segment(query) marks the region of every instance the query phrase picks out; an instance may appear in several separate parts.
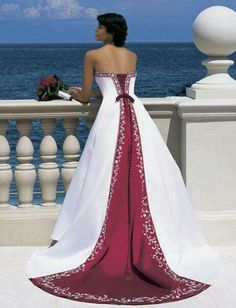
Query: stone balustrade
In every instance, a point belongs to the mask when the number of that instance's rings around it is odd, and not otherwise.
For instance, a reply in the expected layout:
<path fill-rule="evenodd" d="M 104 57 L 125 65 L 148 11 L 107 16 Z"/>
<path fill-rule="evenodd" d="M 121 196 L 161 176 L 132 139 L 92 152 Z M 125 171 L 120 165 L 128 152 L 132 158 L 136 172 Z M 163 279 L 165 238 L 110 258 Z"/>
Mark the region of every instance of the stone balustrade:
<path fill-rule="evenodd" d="M 81 142 L 77 137 L 75 131 L 79 124 L 81 118 L 85 116 L 88 129 L 92 126 L 100 105 L 100 100 L 94 100 L 89 106 L 61 100 L 41 103 L 35 100 L 1 100 L 0 105 L 0 246 L 21 245 L 46 245 L 50 243 L 50 235 L 61 205 L 56 199 L 58 193 L 62 193 L 62 201 L 82 153 Z M 236 223 L 235 199 L 236 171 L 235 160 L 236 144 L 235 140 L 236 128 L 236 99 L 194 99 L 184 96 L 161 98 L 140 98 L 146 109 L 157 126 L 172 155 L 180 169 L 194 207 L 201 222 L 208 242 L 215 245 L 225 243 L 230 245 L 235 243 Z M 38 150 L 34 148 L 30 133 L 34 119 L 40 119 L 40 125 L 43 133 Z M 11 119 L 15 119 L 15 125 L 19 134 L 15 148 L 9 143 L 9 130 L 6 134 Z M 54 133 L 55 123 L 58 118 L 62 118 L 65 131 L 65 138 L 60 138 L 61 144 L 57 142 Z M 16 205 L 12 205 L 10 201 L 13 180 L 15 180 L 18 201 Z M 35 203 L 33 198 L 36 179 L 39 180 L 41 201 Z M 56 157 L 60 147 L 63 153 L 63 160 L 61 164 L 56 163 Z M 63 182 L 64 191 L 57 192 L 58 180 Z M 15 167 L 9 159 L 10 155 L 15 153 Z M 36 155 L 40 161 L 37 166 L 33 162 Z"/>
<path fill-rule="evenodd" d="M 80 143 L 75 134 L 75 130 L 82 116 L 88 118 L 87 124 L 90 128 L 98 108 L 98 104 L 94 103 L 90 106 L 82 106 L 74 102 L 61 101 L 41 102 L 34 100 L 2 100 L 0 103 L 0 209 L 7 208 L 10 206 L 9 201 L 11 184 L 14 177 L 17 189 L 18 199 L 18 208 L 33 207 L 33 192 L 37 175 L 40 183 L 42 201 L 40 205 L 44 207 L 55 206 L 57 183 L 61 175 L 65 191 L 67 190 L 70 181 L 76 168 L 80 150 Z M 8 128 L 8 120 L 13 118 L 16 122 L 16 127 L 19 133 L 19 137 L 15 149 L 17 164 L 14 171 L 12 167 L 8 162 L 10 155 L 10 145 L 6 136 L 6 132 Z M 32 160 L 36 153 L 32 142 L 30 138 L 30 131 L 32 127 L 33 120 L 37 118 L 40 119 L 40 125 L 43 133 L 43 137 L 40 143 L 39 153 L 41 160 L 37 172 Z M 60 169 L 55 160 L 58 149 L 53 133 L 57 118 L 63 118 L 63 124 L 66 135 L 62 146 L 63 148 L 64 162 Z"/>
<path fill-rule="evenodd" d="M 60 176 L 63 182 L 64 192 L 66 192 L 77 165 L 81 150 L 80 143 L 75 134 L 76 127 L 79 125 L 80 117 L 87 117 L 87 127 L 90 129 L 96 116 L 100 103 L 96 98 L 89 106 L 73 102 L 58 100 L 47 102 L 39 102 L 35 100 L 4 100 L 0 101 L 0 209 L 8 208 L 12 205 L 9 202 L 11 184 L 14 178 L 17 189 L 18 203 L 18 208 L 34 207 L 33 200 L 35 183 L 37 176 L 39 181 L 42 201 L 39 205 L 43 207 L 53 207 L 57 205 L 56 201 L 57 186 Z M 17 163 L 14 171 L 12 166 L 8 162 L 10 155 L 10 145 L 6 135 L 8 127 L 8 121 L 11 119 L 17 120 L 15 126 L 19 133 L 19 138 L 16 144 L 15 154 Z M 55 161 L 58 150 L 58 146 L 53 135 L 57 118 L 63 118 L 63 124 L 66 135 L 62 145 L 64 162 L 60 167 Z M 30 136 L 30 132 L 32 125 L 34 119 L 40 119 L 40 124 L 43 134 L 39 149 L 39 153 L 36 153 Z M 167 108 L 168 100 L 160 100 L 159 106 L 150 98 L 148 105 L 155 122 L 156 112 L 163 113 L 159 108 L 163 103 Z M 36 167 L 32 162 L 35 155 L 39 155 L 41 162 L 36 171 Z M 171 115 L 174 109 L 173 102 L 169 101 L 170 115 Z M 179 154 L 176 152 L 176 156 L 179 160 Z"/>
<path fill-rule="evenodd" d="M 100 100 L 93 98 L 90 105 L 81 105 L 80 103 L 61 100 L 42 102 L 35 100 L 0 100 L 0 230 L 0 245 L 25 245 L 44 244 L 49 241 L 49 236 L 61 205 L 56 199 L 58 183 L 61 178 L 63 185 L 63 195 L 65 195 L 76 168 L 80 156 L 82 152 L 80 142 L 75 132 L 80 123 L 81 116 L 86 118 L 86 123 L 88 130 L 92 126 L 100 105 Z M 145 98 L 145 106 L 155 122 L 160 118 L 159 128 L 164 132 L 168 127 L 168 123 L 171 118 L 175 117 L 176 128 L 178 123 L 175 103 L 169 99 L 161 99 Z M 37 153 L 30 136 L 31 130 L 35 119 L 40 120 L 40 127 L 42 131 L 42 136 Z M 54 134 L 57 119 L 62 119 L 65 132 L 65 137 L 61 144 L 57 144 Z M 15 129 L 19 132 L 14 149 L 10 142 L 11 137 L 7 133 L 10 120 L 15 120 Z M 41 202 L 35 203 L 34 198 L 35 193 L 34 189 L 37 178 L 39 183 Z M 170 146 L 176 161 L 180 163 L 180 156 L 178 143 Z M 12 187 L 13 181 L 15 184 L 18 203 L 14 206 L 10 201 L 13 194 Z M 60 166 L 56 161 L 59 146 L 63 152 L 63 162 Z M 39 157 L 40 163 L 36 166 L 33 161 L 35 156 Z M 179 130 L 177 128 L 172 140 L 176 140 Z M 15 166 L 9 162 L 11 156 L 11 161 L 17 162 Z"/>

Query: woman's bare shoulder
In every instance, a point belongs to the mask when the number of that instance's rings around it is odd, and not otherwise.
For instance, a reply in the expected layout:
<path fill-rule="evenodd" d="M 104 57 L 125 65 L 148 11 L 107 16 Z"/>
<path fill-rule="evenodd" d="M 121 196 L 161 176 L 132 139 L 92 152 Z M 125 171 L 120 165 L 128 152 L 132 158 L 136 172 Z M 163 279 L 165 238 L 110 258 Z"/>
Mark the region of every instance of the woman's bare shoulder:
<path fill-rule="evenodd" d="M 89 51 L 96 53 L 96 52 L 111 51 L 111 52 L 115 50 L 111 48 L 113 47 L 107 46 L 102 46 L 94 49 L 92 49 Z M 120 50 L 124 49 L 123 50 L 135 55 L 137 54 L 135 52 L 131 50 L 126 47 L 121 47 L 123 48 L 117 48 L 118 51 L 118 49 Z"/>
<path fill-rule="evenodd" d="M 85 53 L 90 54 L 93 55 L 91 54 L 96 54 L 97 50 L 98 49 L 93 49 L 89 50 Z"/>
<path fill-rule="evenodd" d="M 89 53 L 91 58 L 95 59 L 93 60 L 95 61 L 104 57 L 109 57 L 110 54 L 113 54 L 111 53 L 115 51 L 104 46 L 98 48 L 92 49 L 86 52 L 87 53 Z M 125 57 L 129 56 L 127 57 L 132 61 L 136 61 L 137 59 L 137 54 L 133 51 L 125 47 L 123 47 L 123 51 L 126 52 L 124 53 L 119 54 L 124 56 Z M 126 55 L 124 54 L 126 53 Z"/>
<path fill-rule="evenodd" d="M 137 59 L 137 53 L 133 52 L 135 51 L 130 51 L 135 58 Z"/>
<path fill-rule="evenodd" d="M 92 57 L 100 56 L 98 55 L 101 54 L 101 50 L 100 49 L 102 48 L 95 48 L 97 49 L 92 49 L 87 51 L 86 54 L 88 54 Z"/>
<path fill-rule="evenodd" d="M 125 47 L 125 48 L 130 55 L 137 59 L 137 54 L 133 51 Z"/>

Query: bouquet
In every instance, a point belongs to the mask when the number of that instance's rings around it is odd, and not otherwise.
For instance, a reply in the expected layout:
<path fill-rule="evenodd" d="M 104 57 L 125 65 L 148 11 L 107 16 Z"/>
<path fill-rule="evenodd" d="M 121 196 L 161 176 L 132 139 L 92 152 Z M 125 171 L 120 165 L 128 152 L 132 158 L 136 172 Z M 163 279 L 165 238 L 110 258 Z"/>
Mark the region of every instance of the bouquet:
<path fill-rule="evenodd" d="M 47 101 L 60 98 L 63 98 L 67 100 L 71 100 L 74 98 L 69 94 L 64 92 L 70 88 L 66 85 L 64 83 L 57 75 L 52 75 L 54 76 L 49 76 L 44 78 L 40 80 L 39 84 L 36 90 L 36 93 L 40 101 Z"/>

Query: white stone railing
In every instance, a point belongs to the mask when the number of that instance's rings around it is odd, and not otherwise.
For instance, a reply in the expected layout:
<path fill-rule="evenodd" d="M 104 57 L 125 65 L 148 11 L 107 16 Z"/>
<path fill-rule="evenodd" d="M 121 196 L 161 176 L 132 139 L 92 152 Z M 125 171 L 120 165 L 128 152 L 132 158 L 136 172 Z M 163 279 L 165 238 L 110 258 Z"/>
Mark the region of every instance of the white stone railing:
<path fill-rule="evenodd" d="M 37 175 L 40 183 L 42 201 L 41 205 L 45 207 L 50 206 L 55 206 L 57 184 L 60 176 L 61 176 L 66 191 L 77 165 L 80 149 L 80 143 L 75 134 L 75 130 L 78 124 L 78 119 L 82 116 L 87 118 L 87 124 L 90 128 L 96 115 L 98 108 L 98 104 L 95 100 L 90 106 L 82 105 L 72 102 L 58 100 L 49 102 L 41 102 L 34 100 L 1 100 L 0 103 L 0 209 L 9 207 L 10 187 L 14 177 L 17 189 L 18 198 L 19 202 L 18 207 L 33 207 L 33 191 Z M 40 119 L 41 128 L 43 133 L 43 137 L 40 144 L 40 153 L 41 163 L 36 174 L 35 166 L 32 163 L 32 159 L 36 154 L 31 140 L 29 136 L 33 121 L 36 118 Z M 16 156 L 17 164 L 13 173 L 12 167 L 8 162 L 10 155 L 10 145 L 6 135 L 9 119 L 16 119 L 16 127 L 19 133 L 19 139 L 16 146 Z M 57 118 L 62 118 L 66 136 L 63 143 L 64 163 L 60 171 L 55 159 L 57 155 L 58 147 L 53 136 L 53 132 Z"/>

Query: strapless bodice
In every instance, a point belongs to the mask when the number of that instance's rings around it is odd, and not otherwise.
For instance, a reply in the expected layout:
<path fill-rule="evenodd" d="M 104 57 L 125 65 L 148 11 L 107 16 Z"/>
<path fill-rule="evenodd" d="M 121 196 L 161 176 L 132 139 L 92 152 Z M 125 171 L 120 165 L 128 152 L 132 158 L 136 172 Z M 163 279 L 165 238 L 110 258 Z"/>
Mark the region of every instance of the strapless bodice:
<path fill-rule="evenodd" d="M 128 98 L 130 102 L 132 102 L 134 93 L 135 80 L 137 75 L 137 71 L 132 71 L 134 72 L 122 73 L 100 72 L 95 72 L 95 79 L 102 93 L 104 99 L 105 98 L 110 98 L 115 100 L 116 101 L 120 99 L 121 98 Z"/>
<path fill-rule="evenodd" d="M 123 73 L 107 72 L 96 72 L 94 73 L 96 77 L 101 77 L 99 76 L 104 77 L 108 77 L 114 75 L 130 75 L 134 76 L 134 75 L 136 76 L 137 75 L 137 71 L 133 71 L 131 72 Z"/>

